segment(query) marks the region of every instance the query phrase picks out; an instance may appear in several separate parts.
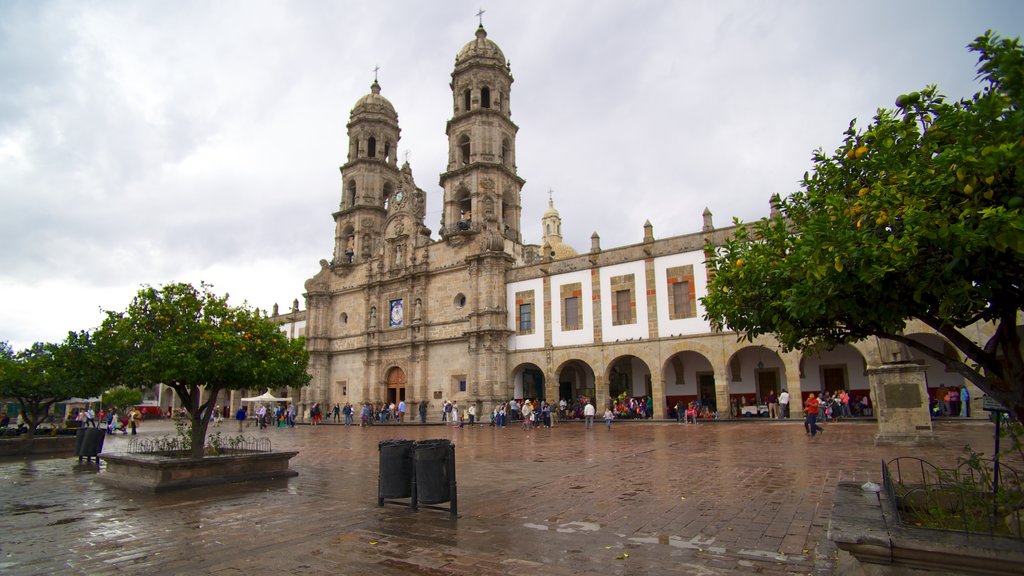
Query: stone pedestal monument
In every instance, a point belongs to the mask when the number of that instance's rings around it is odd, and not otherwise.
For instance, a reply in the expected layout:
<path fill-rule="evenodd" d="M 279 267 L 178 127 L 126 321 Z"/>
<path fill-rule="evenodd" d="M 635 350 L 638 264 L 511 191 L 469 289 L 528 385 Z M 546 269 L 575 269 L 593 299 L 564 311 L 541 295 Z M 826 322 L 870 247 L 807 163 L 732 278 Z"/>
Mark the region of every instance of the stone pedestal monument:
<path fill-rule="evenodd" d="M 925 376 L 926 367 L 911 361 L 909 350 L 902 343 L 878 338 L 878 346 L 881 365 L 867 370 L 875 414 L 879 428 L 875 438 L 875 445 L 901 445 L 912 446 L 933 444 L 937 442 L 933 434 Z"/>

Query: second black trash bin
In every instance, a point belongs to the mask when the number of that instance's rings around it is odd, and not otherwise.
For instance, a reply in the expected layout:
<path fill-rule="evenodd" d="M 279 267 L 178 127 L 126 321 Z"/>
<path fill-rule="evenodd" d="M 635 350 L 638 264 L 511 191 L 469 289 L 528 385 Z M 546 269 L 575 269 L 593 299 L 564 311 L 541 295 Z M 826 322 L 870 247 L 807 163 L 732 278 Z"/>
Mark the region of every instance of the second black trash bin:
<path fill-rule="evenodd" d="M 378 504 L 383 505 L 385 499 L 412 497 L 413 467 L 413 449 L 414 441 L 392 439 L 379 441 L 379 465 Z"/>
<path fill-rule="evenodd" d="M 455 481 L 454 445 L 448 440 L 444 439 L 417 441 L 414 449 L 415 471 L 418 502 L 424 504 L 437 504 L 454 500 L 453 488 Z"/>
<path fill-rule="evenodd" d="M 89 427 L 77 429 L 75 444 L 75 455 L 79 457 L 79 462 L 84 457 L 88 459 L 96 457 L 102 452 L 105 436 L 105 430 L 99 428 Z"/>

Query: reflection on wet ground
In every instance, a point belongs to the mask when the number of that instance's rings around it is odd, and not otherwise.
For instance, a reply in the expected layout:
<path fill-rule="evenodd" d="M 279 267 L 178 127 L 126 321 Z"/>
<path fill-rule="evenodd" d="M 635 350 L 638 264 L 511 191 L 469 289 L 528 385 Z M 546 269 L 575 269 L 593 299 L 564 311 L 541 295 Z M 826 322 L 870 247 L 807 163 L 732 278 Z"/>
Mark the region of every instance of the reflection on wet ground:
<path fill-rule="evenodd" d="M 700 424 L 616 423 L 611 431 L 574 424 L 535 430 L 425 426 L 383 427 L 301 426 L 293 430 L 247 430 L 246 434 L 270 436 L 275 449 L 300 450 L 291 463 L 300 476 L 286 480 L 237 484 L 154 495 L 122 491 L 96 482 L 97 467 L 71 458 L 0 460 L 0 574 L 190 573 L 195 574 L 507 574 L 536 571 L 548 574 L 749 574 L 827 574 L 832 570 L 835 552 L 825 536 L 834 488 L 839 480 L 879 481 L 881 461 L 900 455 L 915 455 L 940 464 L 952 464 L 967 442 L 990 453 L 993 427 L 986 423 L 941 423 L 935 431 L 945 446 L 925 449 L 875 448 L 873 423 L 834 423 L 821 438 L 807 439 L 799 421 Z M 449 438 L 455 443 L 460 518 L 452 521 L 445 512 L 376 505 L 378 441 L 389 438 Z M 173 434 L 173 427 L 167 422 L 146 423 L 143 435 Z M 127 437 L 108 437 L 104 452 L 124 451 Z M 236 433 L 226 423 L 221 431 L 226 437 Z"/>

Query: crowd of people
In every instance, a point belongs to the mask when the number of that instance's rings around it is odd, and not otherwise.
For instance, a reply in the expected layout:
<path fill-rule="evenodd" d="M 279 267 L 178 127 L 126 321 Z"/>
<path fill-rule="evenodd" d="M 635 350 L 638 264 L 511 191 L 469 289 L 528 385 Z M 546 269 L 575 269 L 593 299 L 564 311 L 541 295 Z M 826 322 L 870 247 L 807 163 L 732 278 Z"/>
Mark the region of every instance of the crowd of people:
<path fill-rule="evenodd" d="M 514 399 L 496 404 L 481 417 L 477 413 L 477 403 L 469 403 L 461 407 L 456 400 L 442 400 L 440 407 L 440 421 L 455 426 L 485 424 L 498 427 L 517 425 L 525 429 L 554 426 L 561 420 L 585 421 L 590 426 L 597 411 L 593 399 L 581 395 L 572 400 L 561 398 L 557 404 L 535 399 Z M 426 424 L 430 402 L 410 402 L 409 401 L 364 403 L 358 408 L 349 403 L 324 407 L 315 402 L 300 416 L 313 426 L 329 421 L 352 427 L 358 414 L 360 426 L 400 424 L 417 420 Z M 844 390 L 809 395 L 803 404 L 806 415 L 810 401 L 814 397 L 815 423 L 838 421 L 842 418 L 872 415 L 870 400 L 867 395 L 854 396 Z M 299 416 L 295 403 L 280 403 L 268 405 L 262 404 L 251 410 L 243 404 L 235 414 L 241 432 L 244 423 L 250 421 L 261 429 L 294 427 Z M 648 396 L 630 397 L 623 393 L 608 402 L 602 415 L 608 426 L 616 419 L 650 419 L 654 417 L 655 403 Z M 76 412 L 75 417 L 84 426 L 96 426 L 97 419 L 112 432 L 136 429 L 143 415 L 136 408 L 120 418 L 114 410 L 94 414 L 90 407 Z M 968 404 L 966 389 L 940 387 L 931 397 L 930 407 L 933 416 L 966 416 Z M 682 423 L 696 423 L 701 419 L 718 418 L 718 412 L 710 401 L 678 401 L 668 406 L 668 416 Z M 772 418 L 789 418 L 790 398 L 788 391 L 784 390 L 780 394 L 770 393 L 757 413 Z M 732 412 L 735 417 L 745 414 L 746 396 L 740 395 L 732 399 Z M 212 424 L 229 414 L 228 408 L 217 406 L 211 413 Z M 183 407 L 180 416 L 187 416 Z M 173 414 L 168 406 L 167 415 Z"/>

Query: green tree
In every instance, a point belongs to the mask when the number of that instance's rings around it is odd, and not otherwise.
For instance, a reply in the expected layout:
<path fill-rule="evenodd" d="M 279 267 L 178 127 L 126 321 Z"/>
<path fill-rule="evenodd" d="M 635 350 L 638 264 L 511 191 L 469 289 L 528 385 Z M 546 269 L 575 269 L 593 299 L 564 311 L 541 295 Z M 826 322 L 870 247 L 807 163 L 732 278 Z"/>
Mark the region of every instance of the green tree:
<path fill-rule="evenodd" d="M 739 226 L 734 236 L 720 246 L 707 248 L 708 264 L 713 273 L 704 302 L 707 318 L 718 328 L 729 327 L 748 339 L 772 333 L 786 350 L 822 349 L 875 336 L 900 342 L 955 370 L 1024 420 L 1024 365 L 1018 321 L 1024 301 L 1024 108 L 1024 53 L 1018 39 L 1002 39 L 989 31 L 968 46 L 979 55 L 978 74 L 984 88 L 971 98 L 949 104 L 933 87 L 898 97 L 895 109 L 880 109 L 869 126 L 859 131 L 852 121 L 841 147 L 831 156 L 815 151 L 813 173 L 804 175 L 801 190 L 777 202 L 778 212 L 750 226 Z M 902 334 L 908 319 L 921 320 L 958 349 L 962 357 L 954 357 Z M 994 326 L 994 338 L 979 345 L 971 335 L 979 322 Z"/>
<path fill-rule="evenodd" d="M 126 414 L 125 410 L 130 406 L 138 405 L 142 400 L 142 392 L 137 389 L 118 386 L 104 392 L 101 399 L 103 405 L 113 407 L 120 411 L 122 414 Z"/>
<path fill-rule="evenodd" d="M 219 393 L 223 390 L 255 389 L 306 386 L 311 379 L 307 371 L 308 356 L 302 339 L 290 340 L 263 314 L 246 306 L 234 307 L 227 304 L 228 297 L 213 294 L 209 285 L 204 284 L 198 289 L 189 284 L 177 283 L 157 288 L 143 287 L 124 312 L 107 311 L 105 320 L 95 334 L 105 365 L 118 385 L 135 388 L 164 384 L 174 390 L 191 419 L 192 456 L 202 457 L 208 424 Z"/>
<path fill-rule="evenodd" d="M 71 332 L 61 344 L 37 343 L 22 351 L 15 353 L 6 342 L 0 344 L 0 397 L 17 400 L 22 406 L 30 438 L 37 428 L 50 417 L 53 406 L 59 402 L 78 396 L 85 397 L 96 395 L 104 388 L 103 372 L 96 369 L 96 358 L 93 354 L 94 345 L 89 334 Z"/>

